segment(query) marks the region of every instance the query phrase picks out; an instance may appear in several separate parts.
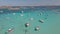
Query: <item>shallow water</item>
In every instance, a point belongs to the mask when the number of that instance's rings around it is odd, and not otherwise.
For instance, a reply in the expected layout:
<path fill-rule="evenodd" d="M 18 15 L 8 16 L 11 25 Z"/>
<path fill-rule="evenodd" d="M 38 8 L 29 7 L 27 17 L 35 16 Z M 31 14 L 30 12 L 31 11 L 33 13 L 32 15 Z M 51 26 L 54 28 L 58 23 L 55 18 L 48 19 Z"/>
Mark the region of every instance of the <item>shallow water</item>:
<path fill-rule="evenodd" d="M 49 9 L 43 10 L 39 9 L 31 10 L 32 9 L 28 10 L 24 10 L 24 11 L 25 12 L 21 13 L 21 10 L 16 10 L 18 11 L 14 10 L 10 10 L 4 9 L 1 11 L 5 11 L 2 13 L 0 13 L 0 34 L 60 34 L 60 13 L 53 10 L 56 10 L 54 9 Z M 10 28 L 14 28 L 13 31 L 14 32 L 10 32 L 6 33 L 6 31 Z M 36 26 L 40 26 L 40 30 L 39 31 L 35 31 L 35 28 Z M 25 28 L 25 23 L 28 22 L 30 23 L 30 26 L 26 27 Z M 44 21 L 44 23 L 39 22 L 40 19 L 43 19 Z M 30 18 L 33 18 L 33 20 L 30 20 Z M 23 14 L 23 15 L 22 17 L 21 14 Z M 14 13 L 16 14 L 13 14 Z M 27 32 L 26 33 L 26 31 L 27 31 Z"/>

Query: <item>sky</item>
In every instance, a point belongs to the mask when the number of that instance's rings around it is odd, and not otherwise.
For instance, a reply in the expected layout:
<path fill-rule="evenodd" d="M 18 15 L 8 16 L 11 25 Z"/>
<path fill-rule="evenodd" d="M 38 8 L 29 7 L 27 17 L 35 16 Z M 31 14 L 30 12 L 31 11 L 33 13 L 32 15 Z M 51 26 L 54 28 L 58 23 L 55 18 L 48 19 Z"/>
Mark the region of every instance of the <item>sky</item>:
<path fill-rule="evenodd" d="M 45 6 L 50 5 L 48 6 L 53 5 L 51 6 L 56 5 L 60 5 L 60 0 L 0 0 L 0 6 Z"/>

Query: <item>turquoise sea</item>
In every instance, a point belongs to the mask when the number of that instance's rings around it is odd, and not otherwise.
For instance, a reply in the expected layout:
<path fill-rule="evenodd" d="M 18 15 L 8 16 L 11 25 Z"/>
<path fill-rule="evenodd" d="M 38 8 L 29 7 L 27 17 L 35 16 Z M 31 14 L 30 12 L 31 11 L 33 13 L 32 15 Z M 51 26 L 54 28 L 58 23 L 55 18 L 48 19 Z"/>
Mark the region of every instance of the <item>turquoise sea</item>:
<path fill-rule="evenodd" d="M 57 10 L 60 10 L 60 7 L 54 8 L 38 7 L 39 8 L 35 7 L 35 8 L 31 9 L 33 8 L 22 8 L 18 10 L 14 10 L 6 9 L 8 8 L 2 9 L 0 7 L 0 34 L 60 34 L 60 12 Z M 9 28 L 13 28 L 13 31 L 11 32 L 6 32 Z M 35 31 L 35 27 L 37 26 L 38 26 L 41 28 L 37 31 Z M 26 23 L 29 22 L 31 24 L 27 27 L 25 27 L 25 23 Z M 45 21 L 43 23 L 39 22 L 40 18 L 41 19 Z M 31 21 L 31 19 L 32 19 L 32 20 Z"/>

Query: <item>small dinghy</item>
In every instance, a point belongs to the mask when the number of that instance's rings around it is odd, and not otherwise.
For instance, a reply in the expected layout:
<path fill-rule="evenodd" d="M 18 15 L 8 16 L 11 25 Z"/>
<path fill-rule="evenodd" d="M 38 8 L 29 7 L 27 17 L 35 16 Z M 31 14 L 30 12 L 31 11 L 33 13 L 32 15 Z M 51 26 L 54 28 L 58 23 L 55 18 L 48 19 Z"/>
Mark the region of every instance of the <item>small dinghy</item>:
<path fill-rule="evenodd" d="M 10 28 L 6 31 L 8 32 L 12 32 L 14 28 Z"/>
<path fill-rule="evenodd" d="M 44 20 L 40 19 L 39 22 L 44 23 Z"/>
<path fill-rule="evenodd" d="M 25 27 L 28 27 L 30 25 L 28 21 L 25 25 Z"/>
<path fill-rule="evenodd" d="M 37 31 L 41 28 L 38 26 L 37 26 L 35 27 L 35 31 Z"/>

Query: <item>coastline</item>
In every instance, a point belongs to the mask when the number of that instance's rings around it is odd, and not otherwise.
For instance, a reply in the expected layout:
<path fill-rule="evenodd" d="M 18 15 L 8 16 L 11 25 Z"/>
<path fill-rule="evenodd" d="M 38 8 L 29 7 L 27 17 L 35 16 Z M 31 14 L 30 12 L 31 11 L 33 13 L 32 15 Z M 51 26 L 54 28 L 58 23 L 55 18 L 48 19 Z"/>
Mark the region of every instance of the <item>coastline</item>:
<path fill-rule="evenodd" d="M 0 9 L 3 8 L 1 9 L 6 8 L 12 10 L 19 10 L 21 8 L 47 8 L 52 9 L 50 8 L 56 9 L 54 8 L 59 8 L 60 6 L 0 6 Z"/>

